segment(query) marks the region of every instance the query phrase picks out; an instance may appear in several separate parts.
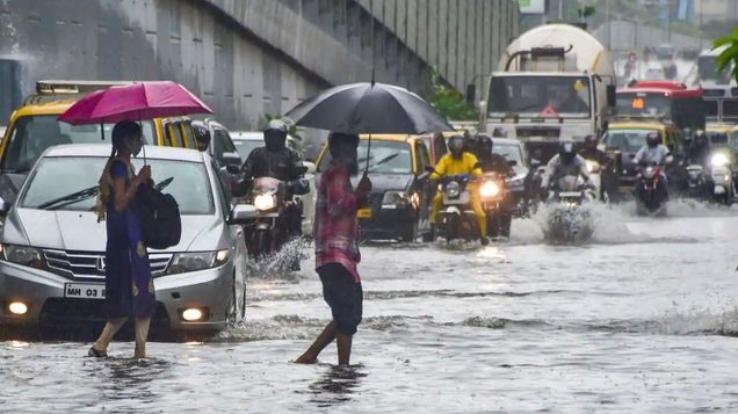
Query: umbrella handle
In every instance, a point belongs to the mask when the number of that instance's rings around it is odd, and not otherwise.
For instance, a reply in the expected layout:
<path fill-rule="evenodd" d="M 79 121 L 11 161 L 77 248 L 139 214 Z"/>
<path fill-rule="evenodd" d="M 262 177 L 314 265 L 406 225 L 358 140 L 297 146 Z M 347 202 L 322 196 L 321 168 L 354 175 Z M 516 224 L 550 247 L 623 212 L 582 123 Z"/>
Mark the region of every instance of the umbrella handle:
<path fill-rule="evenodd" d="M 371 133 L 369 133 L 368 144 L 367 150 L 366 159 L 365 173 L 368 173 L 369 163 L 370 157 L 369 159 L 370 154 L 372 138 Z"/>

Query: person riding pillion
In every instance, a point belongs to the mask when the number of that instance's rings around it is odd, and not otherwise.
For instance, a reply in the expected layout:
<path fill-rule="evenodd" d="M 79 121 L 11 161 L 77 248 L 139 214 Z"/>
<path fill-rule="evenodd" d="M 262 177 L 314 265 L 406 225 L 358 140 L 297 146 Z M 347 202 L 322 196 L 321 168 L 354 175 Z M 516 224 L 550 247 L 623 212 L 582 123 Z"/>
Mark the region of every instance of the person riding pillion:
<path fill-rule="evenodd" d="M 559 152 L 551 159 L 547 165 L 546 171 L 542 179 L 541 190 L 547 194 L 550 185 L 557 182 L 561 178 L 567 176 L 582 176 L 588 185 L 592 185 L 590 176 L 586 166 L 585 160 L 575 152 L 573 142 L 571 141 L 565 141 L 560 144 Z"/>
<path fill-rule="evenodd" d="M 265 146 L 254 149 L 249 155 L 242 167 L 243 176 L 248 184 L 255 179 L 265 177 L 271 177 L 289 183 L 288 189 L 304 176 L 305 170 L 302 166 L 300 156 L 292 150 L 286 147 L 286 141 L 288 133 L 288 127 L 285 122 L 276 119 L 270 121 L 263 131 Z M 289 222 L 290 235 L 295 236 L 301 233 L 302 208 L 299 204 L 287 210 L 287 215 Z M 290 197 L 294 194 L 293 190 L 288 192 Z"/>
<path fill-rule="evenodd" d="M 482 176 L 482 170 L 477 166 L 478 160 L 472 153 L 464 151 L 465 138 L 461 135 L 455 135 L 450 137 L 448 142 L 449 152 L 440 159 L 430 177 L 432 181 L 436 182 L 445 176 L 460 175 L 466 174 L 475 178 Z M 486 216 L 482 206 L 480 198 L 475 189 L 474 183 L 470 182 L 469 186 L 470 202 L 471 207 L 476 217 L 478 225 L 480 238 L 483 243 L 487 243 L 486 232 Z M 438 214 L 443 204 L 443 195 L 437 191 L 432 204 L 431 225 L 435 230 Z"/>

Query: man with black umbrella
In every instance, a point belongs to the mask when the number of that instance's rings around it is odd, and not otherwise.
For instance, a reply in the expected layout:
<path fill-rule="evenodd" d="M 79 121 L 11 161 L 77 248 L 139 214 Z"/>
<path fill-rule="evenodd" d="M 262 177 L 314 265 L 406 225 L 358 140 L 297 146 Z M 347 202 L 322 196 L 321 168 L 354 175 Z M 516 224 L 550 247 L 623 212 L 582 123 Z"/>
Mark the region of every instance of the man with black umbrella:
<path fill-rule="evenodd" d="M 358 222 L 356 216 L 357 210 L 367 205 L 372 186 L 365 172 L 356 189 L 351 186 L 350 177 L 358 174 L 357 150 L 359 142 L 358 135 L 333 132 L 329 137 L 328 143 L 329 152 L 332 160 L 328 169 L 323 172 L 318 188 L 315 215 L 315 226 L 314 235 L 316 254 L 316 270 L 322 282 L 324 299 L 331 308 L 332 320 L 309 348 L 294 362 L 304 364 L 316 364 L 319 353 L 336 338 L 337 344 L 339 366 L 349 366 L 351 350 L 352 339 L 362 318 L 363 304 L 363 294 L 361 282 L 357 267 L 361 257 L 358 246 Z"/>

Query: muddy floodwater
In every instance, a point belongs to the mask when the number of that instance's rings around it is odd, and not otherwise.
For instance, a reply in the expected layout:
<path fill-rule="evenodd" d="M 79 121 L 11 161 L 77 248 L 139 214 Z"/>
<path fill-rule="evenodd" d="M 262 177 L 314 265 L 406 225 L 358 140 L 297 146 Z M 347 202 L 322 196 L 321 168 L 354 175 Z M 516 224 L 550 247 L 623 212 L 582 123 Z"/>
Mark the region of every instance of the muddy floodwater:
<path fill-rule="evenodd" d="M 629 205 L 595 211 L 595 240 L 579 246 L 558 246 L 545 242 L 537 220 L 515 220 L 512 241 L 483 247 L 470 246 L 374 244 L 363 248 L 364 320 L 355 339 L 352 369 L 335 369 L 335 347 L 328 348 L 316 366 L 298 366 L 288 362 L 299 355 L 330 317 L 322 298 L 320 284 L 307 259 L 299 276 L 257 276 L 249 279 L 247 317 L 241 325 L 209 340 L 193 342 L 156 342 L 149 345 L 150 358 L 139 362 L 129 359 L 132 342 L 114 342 L 109 360 L 83 359 L 89 343 L 5 338 L 0 343 L 0 411 L 5 412 L 301 412 L 346 410 L 350 412 L 738 412 L 738 252 L 738 211 L 674 203 L 665 219 L 634 218 Z"/>

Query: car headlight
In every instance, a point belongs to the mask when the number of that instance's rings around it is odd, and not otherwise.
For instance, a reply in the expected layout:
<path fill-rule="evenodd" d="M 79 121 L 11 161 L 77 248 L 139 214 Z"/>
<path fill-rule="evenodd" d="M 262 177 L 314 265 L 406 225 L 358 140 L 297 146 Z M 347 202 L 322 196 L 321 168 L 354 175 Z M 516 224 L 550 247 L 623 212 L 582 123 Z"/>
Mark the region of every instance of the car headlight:
<path fill-rule="evenodd" d="M 258 194 L 254 199 L 254 205 L 257 210 L 264 211 L 273 210 L 276 206 L 276 201 L 274 195 L 270 194 Z"/>
<path fill-rule="evenodd" d="M 0 245 L 2 252 L 2 259 L 9 262 L 41 269 L 40 268 L 44 268 L 42 256 L 39 250 L 30 246 L 8 245 Z"/>
<path fill-rule="evenodd" d="M 497 196 L 500 192 L 500 186 L 496 182 L 492 181 L 485 181 L 480 188 L 480 193 L 481 197 L 485 198 L 489 198 Z"/>
<path fill-rule="evenodd" d="M 726 154 L 722 153 L 717 153 L 713 155 L 712 156 L 710 162 L 713 167 L 720 167 L 728 165 L 730 162 L 729 158 Z"/>
<path fill-rule="evenodd" d="M 220 266 L 226 263 L 230 257 L 230 252 L 227 248 L 222 250 L 206 252 L 179 253 L 175 254 L 169 267 L 167 274 L 175 274 L 203 270 Z"/>
<path fill-rule="evenodd" d="M 460 187 L 459 183 L 455 181 L 450 181 L 446 186 L 446 190 L 445 188 L 446 195 L 450 198 L 454 198 L 459 197 L 460 193 Z"/>
<path fill-rule="evenodd" d="M 585 160 L 585 164 L 588 172 L 591 173 L 598 173 L 600 170 L 600 165 L 598 162 L 591 160 Z"/>

